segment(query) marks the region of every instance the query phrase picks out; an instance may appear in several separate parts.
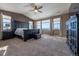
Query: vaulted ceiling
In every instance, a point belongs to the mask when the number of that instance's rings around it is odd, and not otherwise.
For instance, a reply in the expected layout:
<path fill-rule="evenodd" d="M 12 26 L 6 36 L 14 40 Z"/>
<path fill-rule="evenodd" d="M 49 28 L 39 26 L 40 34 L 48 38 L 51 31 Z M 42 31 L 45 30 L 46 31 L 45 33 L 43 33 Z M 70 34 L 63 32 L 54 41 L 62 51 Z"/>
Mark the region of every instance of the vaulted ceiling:
<path fill-rule="evenodd" d="M 29 17 L 30 18 L 34 20 L 36 20 L 49 17 L 62 14 L 70 12 L 69 11 L 69 9 L 71 5 L 71 3 L 37 3 L 37 5 L 40 5 L 44 7 L 40 9 L 42 12 L 43 13 L 36 12 L 38 13 L 36 13 L 32 11 L 29 11 L 33 9 L 32 6 L 28 6 L 31 4 L 29 3 L 0 3 L 0 9 L 3 10 L 14 12 L 24 14 L 24 15 Z"/>

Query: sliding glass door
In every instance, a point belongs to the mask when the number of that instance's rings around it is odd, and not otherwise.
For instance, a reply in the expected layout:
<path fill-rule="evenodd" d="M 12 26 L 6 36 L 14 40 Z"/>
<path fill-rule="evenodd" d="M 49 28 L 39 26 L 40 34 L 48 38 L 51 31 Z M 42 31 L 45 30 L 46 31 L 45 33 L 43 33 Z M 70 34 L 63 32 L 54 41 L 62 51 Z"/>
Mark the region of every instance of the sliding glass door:
<path fill-rule="evenodd" d="M 46 19 L 48 20 L 42 20 L 42 33 L 45 34 L 50 34 L 50 19 Z"/>

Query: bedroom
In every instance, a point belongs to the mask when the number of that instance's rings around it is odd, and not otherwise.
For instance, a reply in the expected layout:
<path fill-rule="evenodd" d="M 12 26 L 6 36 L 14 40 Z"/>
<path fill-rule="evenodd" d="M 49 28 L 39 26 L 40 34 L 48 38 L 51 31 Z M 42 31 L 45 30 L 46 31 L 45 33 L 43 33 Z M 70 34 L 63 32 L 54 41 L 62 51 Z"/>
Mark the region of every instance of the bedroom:
<path fill-rule="evenodd" d="M 0 3 L 0 55 L 7 56 L 64 56 L 62 55 L 66 56 L 77 55 L 78 53 L 77 51 L 72 53 L 71 52 L 66 43 L 67 41 L 67 37 L 68 39 L 67 34 L 68 34 L 67 32 L 66 23 L 70 17 L 71 16 L 78 14 L 79 10 L 78 8 L 79 8 L 78 6 L 79 4 L 75 3 Z"/>

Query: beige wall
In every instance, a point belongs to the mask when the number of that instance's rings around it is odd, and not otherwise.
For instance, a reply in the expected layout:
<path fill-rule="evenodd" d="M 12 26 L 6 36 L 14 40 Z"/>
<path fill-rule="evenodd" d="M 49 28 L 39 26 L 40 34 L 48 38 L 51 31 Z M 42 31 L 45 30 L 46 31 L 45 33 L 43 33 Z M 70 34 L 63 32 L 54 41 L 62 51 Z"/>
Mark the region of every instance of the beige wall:
<path fill-rule="evenodd" d="M 44 30 L 42 29 L 42 34 L 50 34 L 50 35 L 55 35 L 56 36 L 57 35 L 57 36 L 66 37 L 66 26 L 65 23 L 69 19 L 69 16 L 70 16 L 76 13 L 68 13 L 68 14 L 58 15 L 58 16 L 54 16 L 54 17 L 49 18 L 50 19 L 50 31 L 49 30 Z M 60 25 L 60 30 L 54 30 L 54 29 L 52 29 L 52 23 L 54 18 L 57 18 L 60 17 L 61 18 L 61 25 Z M 36 25 L 36 21 L 42 21 L 43 19 L 42 20 L 35 20 L 35 21 L 33 21 L 34 22 L 34 29 Z M 44 20 L 45 20 L 45 19 Z"/>
<path fill-rule="evenodd" d="M 26 22 L 28 24 L 27 27 L 29 27 L 29 21 L 33 21 L 33 20 L 22 14 L 12 12 L 3 10 L 0 10 L 0 14 L 2 14 L 6 15 L 11 16 L 11 20 L 14 20 L 22 22 Z M 13 28 L 13 27 L 12 26 L 12 28 Z"/>
<path fill-rule="evenodd" d="M 29 20 L 33 20 L 27 17 L 22 14 L 12 12 L 3 10 L 0 10 L 0 14 L 3 13 L 1 14 L 7 15 L 12 17 L 12 20 L 22 21 L 23 22 L 28 22 Z"/>
<path fill-rule="evenodd" d="M 61 18 L 60 23 L 61 23 L 60 26 L 60 30 L 56 30 L 52 29 L 51 35 L 63 36 L 64 38 L 66 35 L 66 29 L 65 22 L 68 20 L 69 14 L 65 14 L 57 16 L 52 17 L 51 23 L 52 21 L 53 23 L 53 19 L 56 18 L 60 17 Z"/>

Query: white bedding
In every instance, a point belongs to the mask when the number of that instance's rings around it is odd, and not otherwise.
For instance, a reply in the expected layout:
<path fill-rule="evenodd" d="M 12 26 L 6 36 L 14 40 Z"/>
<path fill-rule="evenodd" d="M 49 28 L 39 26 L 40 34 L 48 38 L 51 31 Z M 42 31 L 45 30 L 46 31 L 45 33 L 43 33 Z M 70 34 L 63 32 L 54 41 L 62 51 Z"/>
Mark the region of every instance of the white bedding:
<path fill-rule="evenodd" d="M 22 36 L 22 38 L 24 38 L 24 34 L 23 30 L 27 30 L 27 28 L 17 28 L 15 32 L 16 35 Z"/>

